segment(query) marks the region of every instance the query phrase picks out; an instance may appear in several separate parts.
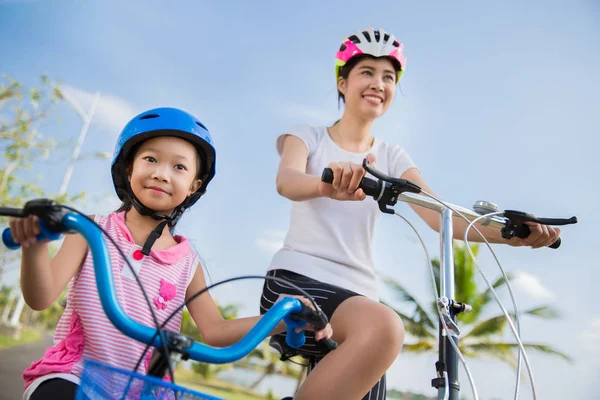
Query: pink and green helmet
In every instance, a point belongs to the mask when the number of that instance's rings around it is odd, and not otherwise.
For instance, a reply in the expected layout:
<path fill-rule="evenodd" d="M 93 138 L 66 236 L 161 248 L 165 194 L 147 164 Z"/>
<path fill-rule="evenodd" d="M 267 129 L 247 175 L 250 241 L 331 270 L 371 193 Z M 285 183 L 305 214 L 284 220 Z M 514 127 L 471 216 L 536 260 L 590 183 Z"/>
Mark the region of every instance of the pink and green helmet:
<path fill-rule="evenodd" d="M 367 30 L 359 32 L 348 37 L 343 41 L 338 52 L 336 54 L 336 83 L 339 77 L 340 69 L 353 57 L 363 54 L 370 55 L 376 57 L 389 57 L 397 61 L 400 65 L 396 81 L 398 84 L 406 63 L 406 59 L 403 54 L 403 44 L 396 40 L 393 34 L 386 33 L 383 29 L 375 30 L 369 27 Z"/>

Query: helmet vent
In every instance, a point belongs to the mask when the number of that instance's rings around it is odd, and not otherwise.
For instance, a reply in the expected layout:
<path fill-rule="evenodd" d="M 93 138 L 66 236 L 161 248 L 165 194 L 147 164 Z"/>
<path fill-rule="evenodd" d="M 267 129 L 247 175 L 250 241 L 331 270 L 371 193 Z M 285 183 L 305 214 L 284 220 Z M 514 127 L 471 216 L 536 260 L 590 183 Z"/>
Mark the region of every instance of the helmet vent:
<path fill-rule="evenodd" d="M 348 37 L 349 40 L 354 43 L 357 44 L 361 43 L 360 39 L 355 35 L 351 35 L 353 36 Z"/>
<path fill-rule="evenodd" d="M 139 118 L 141 120 L 150 119 L 159 117 L 159 114 L 148 114 L 146 115 L 145 115 Z"/>
<path fill-rule="evenodd" d="M 196 121 L 196 124 L 203 128 L 204 129 L 208 131 L 208 130 L 205 125 L 204 125 L 198 121 Z"/>
<path fill-rule="evenodd" d="M 365 37 L 370 44 L 372 41 L 370 35 L 368 31 L 364 31 L 362 32 Z"/>

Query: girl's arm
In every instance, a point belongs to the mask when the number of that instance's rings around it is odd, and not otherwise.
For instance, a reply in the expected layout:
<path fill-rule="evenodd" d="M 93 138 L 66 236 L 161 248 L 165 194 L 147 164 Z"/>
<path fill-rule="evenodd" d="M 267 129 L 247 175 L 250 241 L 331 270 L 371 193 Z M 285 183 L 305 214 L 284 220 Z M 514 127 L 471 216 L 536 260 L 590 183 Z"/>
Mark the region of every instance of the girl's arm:
<path fill-rule="evenodd" d="M 207 291 L 186 305 L 191 316 L 203 337 L 209 345 L 216 347 L 225 347 L 233 344 L 239 341 L 260 320 L 260 316 L 232 319 L 234 320 L 224 320 L 209 292 Z M 195 274 L 187 289 L 186 296 L 186 300 L 193 295 L 207 286 L 201 264 L 198 264 Z M 281 321 L 276 328 L 271 332 L 271 335 L 285 331 L 285 324 Z"/>
<path fill-rule="evenodd" d="M 63 243 L 55 257 L 50 262 L 47 242 L 33 243 L 22 243 L 21 281 L 21 289 L 26 303 L 33 309 L 38 311 L 46 309 L 55 301 L 82 264 L 87 253 L 88 245 L 84 238 L 79 234 L 70 234 L 65 236 Z M 37 217 L 29 217 L 24 221 L 11 221 L 10 225 L 15 241 L 23 242 L 34 237 L 38 224 Z M 18 232 L 16 236 L 13 232 Z"/>
<path fill-rule="evenodd" d="M 476 225 L 477 229 L 483 234 L 490 243 L 502 243 L 514 246 L 530 246 L 533 248 L 538 248 L 550 245 L 556 241 L 560 234 L 560 229 L 549 226 L 531 223 L 527 223 L 531 229 L 531 233 L 527 238 L 523 239 L 515 237 L 509 240 L 502 238 L 500 230 L 486 226 Z M 440 216 L 437 212 L 425 208 L 410 204 L 411 208 L 426 222 L 429 227 L 439 232 L 440 228 Z M 403 173 L 401 178 L 409 180 L 415 183 L 428 193 L 434 195 L 417 168 L 411 168 Z M 465 231 L 468 227 L 468 223 L 458 215 L 454 215 L 454 239 L 463 240 Z M 468 235 L 468 240 L 474 242 L 484 242 L 479 234 L 472 228 Z"/>
<path fill-rule="evenodd" d="M 245 336 L 256 324 L 263 316 L 259 316 L 233 319 L 234 320 L 225 320 L 219 311 L 213 299 L 207 291 L 189 303 L 187 306 L 191 316 L 207 344 L 216 347 L 224 347 L 229 346 L 237 342 Z M 186 300 L 199 291 L 205 288 L 206 284 L 201 264 L 197 266 L 196 272 L 186 292 Z M 315 337 L 317 341 L 324 338 L 331 338 L 332 334 L 332 329 L 330 323 L 323 330 L 315 331 Z M 286 331 L 285 323 L 282 320 L 269 335 L 273 335 Z M 310 304 L 306 298 L 298 298 L 306 305 Z M 307 324 L 301 329 L 312 329 L 311 325 Z"/>

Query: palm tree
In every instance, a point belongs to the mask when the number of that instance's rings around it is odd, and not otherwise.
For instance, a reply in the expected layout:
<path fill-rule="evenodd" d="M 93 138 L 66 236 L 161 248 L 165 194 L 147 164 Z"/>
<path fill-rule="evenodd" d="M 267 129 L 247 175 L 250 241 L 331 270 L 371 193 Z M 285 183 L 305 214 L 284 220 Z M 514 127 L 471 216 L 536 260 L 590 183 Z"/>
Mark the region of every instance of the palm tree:
<path fill-rule="evenodd" d="M 454 242 L 454 251 L 456 300 L 472 306 L 473 312 L 459 314 L 457 319 L 462 333 L 459 342 L 459 348 L 465 357 L 475 358 L 490 357 L 507 363 L 516 369 L 518 344 L 514 341 L 507 341 L 504 336 L 508 323 L 502 313 L 489 318 L 483 316 L 487 306 L 495 302 L 489 287 L 482 291 L 478 289 L 475 279 L 476 267 L 465 245 Z M 422 305 L 399 283 L 389 278 L 385 278 L 384 282 L 394 293 L 401 302 L 414 308 L 413 313 L 405 313 L 391 307 L 402 318 L 406 332 L 417 340 L 403 346 L 404 351 L 419 353 L 428 352 L 437 349 L 438 341 L 438 323 L 437 310 L 433 301 L 426 307 Z M 560 316 L 549 304 L 518 312 L 521 316 L 526 315 L 548 320 Z M 548 345 L 539 343 L 523 343 L 524 347 L 560 357 L 568 361 L 572 361 L 569 356 Z M 440 261 L 435 258 L 432 262 L 437 287 L 439 288 L 440 276 Z M 507 284 L 503 276 L 492 283 L 495 290 Z M 477 256 L 478 244 L 470 247 Z M 515 274 L 507 274 L 509 281 L 515 278 Z"/>

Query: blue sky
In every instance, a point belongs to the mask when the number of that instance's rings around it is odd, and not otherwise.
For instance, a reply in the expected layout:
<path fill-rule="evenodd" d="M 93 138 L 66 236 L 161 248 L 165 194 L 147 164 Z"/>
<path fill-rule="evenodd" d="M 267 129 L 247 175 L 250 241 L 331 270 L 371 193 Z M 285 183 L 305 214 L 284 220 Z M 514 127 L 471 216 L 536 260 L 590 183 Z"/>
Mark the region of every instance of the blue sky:
<path fill-rule="evenodd" d="M 567 1 L 424 3 L 395 1 L 263 2 L 227 2 L 181 1 L 174 5 L 156 1 L 100 2 L 0 0 L 0 71 L 33 86 L 42 72 L 63 84 L 64 92 L 87 109 L 96 90 L 103 94 L 82 152 L 111 151 L 120 127 L 137 112 L 157 106 L 178 106 L 198 116 L 211 129 L 218 151 L 217 176 L 206 195 L 181 223 L 180 231 L 190 238 L 203 256 L 215 280 L 248 273 L 263 274 L 286 231 L 291 203 L 276 194 L 275 177 L 278 160 L 274 139 L 294 123 L 327 124 L 338 118 L 333 56 L 343 37 L 370 26 L 391 31 L 404 43 L 408 63 L 393 107 L 374 127 L 376 135 L 406 148 L 437 195 L 453 203 L 468 206 L 481 199 L 492 201 L 507 209 L 521 209 L 545 216 L 578 216 L 580 224 L 564 229 L 564 242 L 559 251 L 495 247 L 507 270 L 527 273 L 515 286 L 521 308 L 550 303 L 560 310 L 563 318 L 549 323 L 523 319 L 523 340 L 550 344 L 576 358 L 572 365 L 551 357 L 530 353 L 540 399 L 593 398 L 600 392 L 594 385 L 600 356 L 600 316 L 594 291 L 599 278 L 594 229 L 600 222 L 596 209 L 599 201 L 597 154 L 599 122 L 600 7 L 593 1 Z M 431 297 L 425 262 L 410 229 L 397 219 L 381 215 L 375 242 L 377 270 L 402 282 L 423 302 Z M 89 203 L 89 213 L 108 212 L 114 204 L 108 161 L 82 160 L 78 164 L 68 190 L 73 193 L 85 190 L 98 203 Z M 389 386 L 433 394 L 429 387 L 435 357 L 401 354 L 389 373 Z M 487 360 L 470 362 L 482 399 L 511 399 L 513 373 L 508 366 Z M 261 284 L 254 282 L 227 286 L 214 292 L 218 301 L 242 303 L 244 316 L 257 313 Z M 45 133 L 66 142 L 76 140 L 81 123 L 73 110 L 63 104 Z M 37 164 L 33 174 L 43 173 L 47 190 L 58 190 L 67 164 L 63 158 Z M 438 239 L 406 205 L 396 208 L 417 223 L 433 256 L 438 254 Z M 480 258 L 484 269 L 492 278 L 500 274 L 487 253 Z M 523 386 L 521 399 L 532 398 L 529 389 Z M 468 382 L 463 378 L 463 392 L 470 397 Z M 14 272 L 4 279 L 17 279 Z"/>

